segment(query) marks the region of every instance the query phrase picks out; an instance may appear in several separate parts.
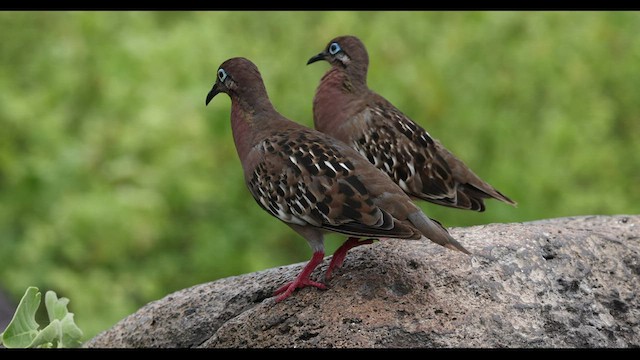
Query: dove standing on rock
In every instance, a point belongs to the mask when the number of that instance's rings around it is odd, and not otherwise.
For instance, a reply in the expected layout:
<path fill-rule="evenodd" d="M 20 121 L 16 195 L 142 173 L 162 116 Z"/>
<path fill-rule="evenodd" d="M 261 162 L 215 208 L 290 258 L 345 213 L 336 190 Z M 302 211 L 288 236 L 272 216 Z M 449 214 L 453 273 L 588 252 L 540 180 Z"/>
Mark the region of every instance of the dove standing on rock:
<path fill-rule="evenodd" d="M 216 81 L 206 98 L 206 105 L 219 93 L 227 93 L 231 99 L 231 125 L 235 144 L 244 172 L 246 184 L 257 203 L 265 210 L 285 223 L 307 240 L 313 251 L 313 257 L 296 278 L 276 291 L 277 302 L 287 298 L 295 289 L 310 286 L 324 289 L 326 285 L 310 280 L 310 274 L 324 258 L 323 233 L 330 231 L 348 235 L 348 239 L 335 253 L 328 267 L 326 277 L 330 276 L 332 270 L 341 265 L 348 250 L 356 246 L 367 244 L 378 238 L 419 239 L 423 236 L 440 245 L 469 254 L 439 223 L 429 219 L 393 181 L 351 148 L 327 135 L 289 120 L 276 111 L 270 101 L 260 73 L 251 61 L 240 57 L 227 60 L 218 68 Z"/>
<path fill-rule="evenodd" d="M 515 206 L 515 202 L 481 179 L 440 143 L 383 97 L 369 89 L 366 82 L 369 60 L 365 45 L 355 36 L 341 36 L 330 41 L 324 51 L 309 59 L 307 65 L 324 59 L 332 65 L 322 78 L 316 92 L 313 102 L 314 125 L 316 129 L 346 143 L 355 149 L 378 168 L 388 174 L 408 195 L 438 204 L 455 208 L 485 211 L 484 198 L 493 198 Z"/>

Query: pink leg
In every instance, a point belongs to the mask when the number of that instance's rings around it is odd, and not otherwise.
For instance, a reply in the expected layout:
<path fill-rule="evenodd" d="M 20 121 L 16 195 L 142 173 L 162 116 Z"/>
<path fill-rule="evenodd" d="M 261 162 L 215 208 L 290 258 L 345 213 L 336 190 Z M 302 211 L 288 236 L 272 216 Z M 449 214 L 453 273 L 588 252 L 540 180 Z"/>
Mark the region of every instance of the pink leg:
<path fill-rule="evenodd" d="M 373 243 L 374 239 L 359 240 L 359 238 L 349 237 L 334 253 L 332 259 L 329 265 L 325 275 L 325 279 L 328 280 L 331 278 L 331 274 L 334 268 L 338 268 L 341 267 L 348 251 L 353 248 L 359 246 Z"/>
<path fill-rule="evenodd" d="M 274 292 L 274 296 L 282 294 L 276 298 L 276 302 L 279 302 L 285 299 L 291 295 L 295 289 L 309 286 L 313 286 L 322 289 L 326 289 L 325 285 L 321 283 L 315 282 L 308 278 L 313 271 L 322 261 L 324 257 L 324 252 L 318 251 L 313 253 L 312 258 L 299 274 L 294 281 L 288 283 L 278 289 Z"/>

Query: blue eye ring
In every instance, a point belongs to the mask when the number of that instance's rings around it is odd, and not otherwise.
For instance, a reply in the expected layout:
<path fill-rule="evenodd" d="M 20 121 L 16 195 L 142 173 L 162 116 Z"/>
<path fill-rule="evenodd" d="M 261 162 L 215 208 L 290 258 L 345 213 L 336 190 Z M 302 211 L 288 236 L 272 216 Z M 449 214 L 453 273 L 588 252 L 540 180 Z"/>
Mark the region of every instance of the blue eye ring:
<path fill-rule="evenodd" d="M 331 43 L 328 50 L 330 55 L 334 55 L 341 51 L 341 48 L 337 42 L 332 42 L 334 43 Z"/>
<path fill-rule="evenodd" d="M 220 68 L 218 71 L 217 76 L 218 74 L 218 79 L 222 82 L 224 82 L 226 80 L 227 76 L 227 74 L 224 69 Z"/>

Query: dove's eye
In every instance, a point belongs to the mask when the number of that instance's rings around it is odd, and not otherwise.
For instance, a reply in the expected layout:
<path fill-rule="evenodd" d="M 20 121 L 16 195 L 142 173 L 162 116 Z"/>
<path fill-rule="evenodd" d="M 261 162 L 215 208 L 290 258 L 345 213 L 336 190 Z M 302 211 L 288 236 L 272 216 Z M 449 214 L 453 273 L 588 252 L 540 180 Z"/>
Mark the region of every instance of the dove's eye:
<path fill-rule="evenodd" d="M 227 77 L 227 74 L 224 69 L 220 68 L 218 71 L 218 77 L 221 82 L 224 82 Z"/>
<path fill-rule="evenodd" d="M 329 52 L 331 55 L 335 55 L 337 53 L 341 51 L 341 49 L 338 43 L 334 42 L 329 47 Z"/>

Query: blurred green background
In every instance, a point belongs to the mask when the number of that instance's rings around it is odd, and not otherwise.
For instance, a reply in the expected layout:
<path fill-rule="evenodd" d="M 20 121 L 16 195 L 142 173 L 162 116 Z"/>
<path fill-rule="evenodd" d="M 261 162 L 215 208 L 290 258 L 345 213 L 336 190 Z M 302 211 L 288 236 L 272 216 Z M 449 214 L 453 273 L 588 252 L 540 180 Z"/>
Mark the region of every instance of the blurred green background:
<path fill-rule="evenodd" d="M 517 208 L 488 200 L 486 213 L 475 213 L 420 203 L 427 213 L 450 227 L 501 222 L 516 222 L 573 215 L 639 213 L 640 204 L 640 12 L 266 12 L 0 12 L 0 285 L 17 302 L 29 284 L 71 298 L 70 307 L 88 339 L 147 303 L 179 289 L 225 277 L 308 260 L 312 252 L 302 238 L 258 207 L 245 188 L 229 125 L 230 100 L 220 95 L 207 107 L 203 104 L 219 65 L 229 57 L 246 56 L 259 66 L 275 107 L 289 118 L 312 127 L 311 102 L 317 85 L 328 64 L 305 65 L 308 58 L 320 52 L 331 38 L 345 34 L 358 35 L 368 47 L 371 62 L 368 84 L 418 122 L 482 177 L 520 204 Z M 343 237 L 331 235 L 327 241 L 328 254 L 338 246 Z"/>

